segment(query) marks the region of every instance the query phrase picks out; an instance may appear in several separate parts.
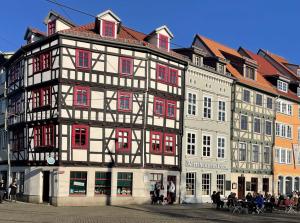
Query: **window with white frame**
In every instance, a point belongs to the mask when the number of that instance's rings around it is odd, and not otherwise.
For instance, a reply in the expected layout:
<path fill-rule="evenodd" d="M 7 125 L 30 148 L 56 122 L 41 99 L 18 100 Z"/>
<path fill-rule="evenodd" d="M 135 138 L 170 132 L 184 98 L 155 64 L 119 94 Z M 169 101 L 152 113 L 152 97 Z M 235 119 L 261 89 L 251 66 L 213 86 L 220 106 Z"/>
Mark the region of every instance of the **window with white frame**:
<path fill-rule="evenodd" d="M 187 154 L 190 155 L 195 155 L 196 143 L 196 134 L 194 133 L 188 132 L 187 135 Z"/>
<path fill-rule="evenodd" d="M 246 143 L 239 143 L 239 161 L 246 161 L 247 147 Z"/>
<path fill-rule="evenodd" d="M 197 66 L 201 66 L 201 57 L 194 55 L 194 62 Z"/>
<path fill-rule="evenodd" d="M 298 141 L 300 141 L 300 127 L 298 127 Z"/>
<path fill-rule="evenodd" d="M 292 151 L 288 150 L 287 151 L 287 156 L 286 160 L 287 162 L 285 163 L 290 164 L 292 163 Z"/>
<path fill-rule="evenodd" d="M 268 135 L 272 135 L 272 121 L 270 121 L 266 120 L 265 123 L 265 134 Z"/>
<path fill-rule="evenodd" d="M 259 118 L 254 118 L 254 132 L 256 133 L 260 133 L 261 131 L 261 119 Z"/>
<path fill-rule="evenodd" d="M 300 68 L 298 68 L 297 71 L 297 76 L 300 77 Z"/>
<path fill-rule="evenodd" d="M 244 115 L 241 115 L 240 126 L 241 130 L 248 130 L 248 116 Z"/>
<path fill-rule="evenodd" d="M 210 191 L 211 179 L 211 175 L 209 174 L 202 174 L 202 195 L 210 195 Z"/>
<path fill-rule="evenodd" d="M 202 148 L 203 152 L 203 156 L 208 157 L 210 156 L 211 148 L 211 136 L 207 135 L 203 135 L 203 146 Z"/>
<path fill-rule="evenodd" d="M 208 118 L 210 119 L 212 114 L 210 113 L 212 113 L 211 108 L 212 110 L 212 101 L 211 97 L 205 96 L 204 95 L 204 99 L 203 116 L 204 118 Z"/>
<path fill-rule="evenodd" d="M 279 100 L 276 103 L 276 111 L 280 113 L 288 115 L 292 115 L 292 104 L 289 103 L 285 101 Z"/>
<path fill-rule="evenodd" d="M 275 132 L 276 136 L 279 136 L 285 138 L 292 138 L 292 126 L 281 123 L 276 123 L 275 126 Z"/>
<path fill-rule="evenodd" d="M 223 137 L 219 137 L 217 138 L 218 142 L 217 144 L 218 146 L 218 158 L 224 158 L 225 156 L 225 138 Z"/>
<path fill-rule="evenodd" d="M 224 188 L 225 182 L 225 175 L 223 174 L 217 174 L 217 192 L 220 192 L 221 195 L 224 195 L 224 190 L 225 186 Z"/>
<path fill-rule="evenodd" d="M 226 115 L 226 110 L 225 101 L 223 101 L 219 100 L 218 103 L 218 111 L 219 109 L 218 114 L 218 119 L 219 121 L 223 121 L 224 123 Z"/>
<path fill-rule="evenodd" d="M 188 114 L 191 115 L 196 115 L 196 94 L 192 93 L 188 93 Z"/>
<path fill-rule="evenodd" d="M 262 106 L 263 104 L 263 96 L 260 94 L 256 94 L 256 105 Z"/>
<path fill-rule="evenodd" d="M 277 83 L 277 89 L 281 91 L 286 92 L 288 91 L 288 83 L 284 82 L 285 81 L 278 80 Z"/>
<path fill-rule="evenodd" d="M 286 163 L 286 149 L 280 149 L 280 160 L 279 158 L 280 162 L 281 163 Z"/>
<path fill-rule="evenodd" d="M 269 164 L 270 162 L 270 147 L 265 146 L 264 149 L 264 163 Z"/>
<path fill-rule="evenodd" d="M 252 162 L 259 162 L 259 145 L 252 145 Z"/>
<path fill-rule="evenodd" d="M 188 172 L 187 174 L 186 172 L 186 195 L 193 196 L 195 195 L 196 183 L 196 173 L 192 172 Z"/>
<path fill-rule="evenodd" d="M 280 160 L 280 149 L 275 149 L 275 157 L 274 161 L 277 162 L 281 161 Z"/>

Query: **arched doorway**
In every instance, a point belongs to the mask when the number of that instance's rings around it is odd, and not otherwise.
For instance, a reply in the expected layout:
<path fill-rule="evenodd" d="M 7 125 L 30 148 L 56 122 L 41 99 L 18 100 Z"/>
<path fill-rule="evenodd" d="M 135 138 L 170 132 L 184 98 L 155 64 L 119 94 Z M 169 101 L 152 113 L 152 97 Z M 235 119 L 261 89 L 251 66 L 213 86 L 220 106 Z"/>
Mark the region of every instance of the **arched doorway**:
<path fill-rule="evenodd" d="M 299 177 L 295 177 L 294 184 L 294 189 L 295 191 L 299 191 L 300 189 L 300 185 L 299 182 L 300 184 L 299 180 L 300 181 Z"/>
<path fill-rule="evenodd" d="M 278 178 L 278 194 L 283 194 L 283 178 L 284 177 L 280 176 Z"/>
<path fill-rule="evenodd" d="M 285 186 L 286 184 L 286 194 L 291 194 L 292 192 L 292 184 L 293 182 L 292 177 L 286 177 Z"/>

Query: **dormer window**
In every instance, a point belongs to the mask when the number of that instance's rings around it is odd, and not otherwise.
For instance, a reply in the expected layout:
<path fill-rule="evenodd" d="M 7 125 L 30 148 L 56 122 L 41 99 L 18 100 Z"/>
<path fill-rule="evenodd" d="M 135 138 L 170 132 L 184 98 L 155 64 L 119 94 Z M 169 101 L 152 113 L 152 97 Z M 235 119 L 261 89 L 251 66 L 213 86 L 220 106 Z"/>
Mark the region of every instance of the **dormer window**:
<path fill-rule="evenodd" d="M 286 92 L 288 91 L 288 83 L 284 82 L 280 80 L 278 80 L 277 83 L 277 89 L 281 91 Z"/>
<path fill-rule="evenodd" d="M 194 64 L 198 66 L 201 66 L 201 57 L 194 55 Z"/>
<path fill-rule="evenodd" d="M 255 69 L 251 67 L 247 66 L 246 65 L 245 73 L 245 77 L 250 79 L 255 80 Z"/>
<path fill-rule="evenodd" d="M 102 36 L 106 37 L 110 37 L 114 38 L 115 36 L 115 23 L 111 21 L 102 20 Z"/>
<path fill-rule="evenodd" d="M 169 38 L 167 36 L 160 34 L 159 35 L 159 48 L 165 49 L 168 50 L 169 48 Z"/>
<path fill-rule="evenodd" d="M 300 77 L 300 68 L 298 69 L 297 70 L 297 76 Z"/>
<path fill-rule="evenodd" d="M 48 35 L 51 35 L 55 33 L 56 25 L 56 21 L 54 20 L 49 22 L 48 23 Z"/>
<path fill-rule="evenodd" d="M 218 62 L 217 71 L 224 74 L 224 65 L 219 63 Z"/>

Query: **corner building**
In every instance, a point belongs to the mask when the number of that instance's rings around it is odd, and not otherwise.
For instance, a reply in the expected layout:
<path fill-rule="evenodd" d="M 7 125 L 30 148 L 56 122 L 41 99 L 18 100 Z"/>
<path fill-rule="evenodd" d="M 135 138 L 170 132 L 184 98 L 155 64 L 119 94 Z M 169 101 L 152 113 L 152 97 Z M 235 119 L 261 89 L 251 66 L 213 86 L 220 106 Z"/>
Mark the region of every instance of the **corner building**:
<path fill-rule="evenodd" d="M 221 69 L 217 66 L 207 66 L 207 58 L 208 54 L 201 49 L 199 43 L 199 36 L 195 36 L 191 48 L 176 49 L 176 52 L 180 53 L 189 57 L 190 61 L 185 78 L 185 92 L 184 127 L 182 158 L 181 189 L 181 203 L 205 203 L 211 201 L 211 195 L 213 191 L 220 191 L 221 196 L 228 196 L 230 192 L 231 170 L 231 153 L 230 149 L 231 127 L 231 98 L 234 79 L 231 74 L 227 73 L 225 69 Z"/>
<path fill-rule="evenodd" d="M 26 176 L 23 181 L 24 191 L 20 196 L 25 200 L 38 203 L 49 202 L 54 205 L 91 205 L 140 203 L 149 202 L 151 190 L 156 182 L 164 184 L 166 189 L 169 181 L 175 182 L 177 202 L 179 194 L 181 143 L 183 119 L 182 115 L 184 99 L 184 70 L 187 63 L 183 57 L 170 49 L 170 44 L 173 34 L 166 26 L 162 26 L 147 35 L 124 26 L 118 16 L 109 10 L 98 15 L 95 21 L 85 25 L 77 26 L 52 10 L 44 21 L 47 27 L 47 34 L 34 29 L 27 30 L 25 37 L 27 44 L 15 53 L 6 65 L 8 72 L 8 107 L 9 111 L 8 125 L 11 153 L 12 172 L 17 176 Z"/>

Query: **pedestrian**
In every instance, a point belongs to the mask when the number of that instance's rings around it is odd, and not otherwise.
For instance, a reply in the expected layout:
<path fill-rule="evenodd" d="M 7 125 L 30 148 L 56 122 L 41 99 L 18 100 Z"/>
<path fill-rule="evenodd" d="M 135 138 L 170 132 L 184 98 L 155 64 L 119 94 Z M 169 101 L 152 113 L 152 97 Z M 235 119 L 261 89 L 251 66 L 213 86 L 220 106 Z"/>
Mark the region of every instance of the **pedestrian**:
<path fill-rule="evenodd" d="M 174 183 L 172 182 L 174 181 L 170 181 L 169 189 L 170 197 L 170 204 L 173 204 L 175 201 L 175 192 L 176 188 Z"/>
<path fill-rule="evenodd" d="M 17 184 L 16 179 L 13 179 L 13 181 L 10 185 L 10 196 L 12 202 L 14 200 L 16 203 L 17 186 Z"/>
<path fill-rule="evenodd" d="M 3 180 L 1 180 L 0 183 L 0 203 L 4 202 L 3 201 L 6 190 L 5 185 Z"/>

